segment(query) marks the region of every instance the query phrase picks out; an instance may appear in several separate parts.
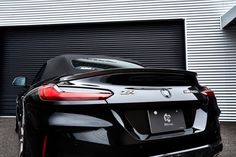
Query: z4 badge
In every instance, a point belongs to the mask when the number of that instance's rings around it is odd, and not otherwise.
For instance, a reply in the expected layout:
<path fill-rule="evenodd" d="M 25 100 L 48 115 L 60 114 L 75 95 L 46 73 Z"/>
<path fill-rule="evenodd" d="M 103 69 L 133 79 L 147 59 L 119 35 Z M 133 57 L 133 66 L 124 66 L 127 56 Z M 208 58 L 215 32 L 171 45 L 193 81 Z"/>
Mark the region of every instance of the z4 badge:
<path fill-rule="evenodd" d="M 119 94 L 124 95 L 133 95 L 134 93 L 134 91 L 132 90 L 127 90 L 125 91 L 121 91 L 121 93 Z"/>

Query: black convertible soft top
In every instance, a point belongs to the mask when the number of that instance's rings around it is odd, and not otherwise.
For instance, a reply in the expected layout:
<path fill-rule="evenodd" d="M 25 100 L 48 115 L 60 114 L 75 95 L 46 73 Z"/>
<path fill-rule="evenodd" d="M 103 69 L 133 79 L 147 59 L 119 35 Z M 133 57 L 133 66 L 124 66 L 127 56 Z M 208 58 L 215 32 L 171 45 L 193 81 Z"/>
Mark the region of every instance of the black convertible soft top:
<path fill-rule="evenodd" d="M 134 66 L 140 67 L 141 69 L 142 65 L 140 63 L 132 60 L 115 57 L 111 57 L 99 55 L 88 55 L 70 54 L 65 54 L 67 55 L 63 55 L 57 56 L 47 61 L 46 65 L 41 78 L 40 80 L 44 80 L 52 78 L 58 76 L 67 75 L 71 75 L 81 73 L 83 73 L 87 71 L 91 71 L 91 69 L 89 70 L 82 69 L 76 68 L 75 67 L 72 63 L 73 60 L 88 59 L 96 59 L 99 61 L 100 61 L 99 59 L 107 59 L 109 62 L 109 59 L 114 60 L 122 61 L 130 63 Z M 122 68 L 121 66 L 120 68 Z M 127 68 L 129 68 L 128 66 Z"/>

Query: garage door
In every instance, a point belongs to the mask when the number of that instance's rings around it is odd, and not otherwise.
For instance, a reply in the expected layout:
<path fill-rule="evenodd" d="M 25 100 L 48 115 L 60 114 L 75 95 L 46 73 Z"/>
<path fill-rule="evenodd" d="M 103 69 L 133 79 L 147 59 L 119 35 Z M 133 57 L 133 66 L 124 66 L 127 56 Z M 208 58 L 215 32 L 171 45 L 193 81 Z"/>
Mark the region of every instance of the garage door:
<path fill-rule="evenodd" d="M 47 60 L 57 55 L 70 53 L 87 54 L 97 54 L 122 57 L 139 61 L 146 66 L 160 68 L 170 68 L 185 69 L 185 52 L 184 29 L 184 20 L 175 20 L 173 21 L 158 21 L 126 22 L 110 23 L 88 24 L 71 25 L 35 26 L 3 28 L 1 30 L 1 68 L 1 80 L 2 84 L 1 88 L 0 107 L 0 115 L 14 115 L 15 111 L 15 96 L 21 90 L 11 86 L 11 82 L 15 76 L 27 76 L 30 82 L 42 64 Z"/>

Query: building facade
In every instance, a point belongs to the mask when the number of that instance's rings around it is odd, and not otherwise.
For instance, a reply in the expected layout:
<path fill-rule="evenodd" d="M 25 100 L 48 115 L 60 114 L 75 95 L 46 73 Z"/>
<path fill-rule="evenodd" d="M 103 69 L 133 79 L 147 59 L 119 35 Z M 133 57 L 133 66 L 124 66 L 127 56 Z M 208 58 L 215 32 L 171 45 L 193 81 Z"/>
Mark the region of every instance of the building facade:
<path fill-rule="evenodd" d="M 199 81 L 202 85 L 206 85 L 214 90 L 218 100 L 218 103 L 222 111 L 220 119 L 223 121 L 236 121 L 236 27 L 233 25 L 223 28 L 222 21 L 222 16 L 233 7 L 236 5 L 236 0 L 148 0 L 143 1 L 139 0 L 69 0 L 65 1 L 43 0 L 14 0 L 10 1 L 0 1 L 0 39 L 2 84 L 3 83 L 0 100 L 0 114 L 3 116 L 13 115 L 15 111 L 14 102 L 15 93 L 19 90 L 9 86 L 15 75 L 28 75 L 31 79 L 33 76 L 33 72 L 37 71 L 42 61 L 61 53 L 76 53 L 101 54 L 125 57 L 137 60 L 149 66 L 157 67 L 186 69 L 197 72 Z M 22 70 L 22 67 L 28 67 L 35 64 L 27 70 Z"/>

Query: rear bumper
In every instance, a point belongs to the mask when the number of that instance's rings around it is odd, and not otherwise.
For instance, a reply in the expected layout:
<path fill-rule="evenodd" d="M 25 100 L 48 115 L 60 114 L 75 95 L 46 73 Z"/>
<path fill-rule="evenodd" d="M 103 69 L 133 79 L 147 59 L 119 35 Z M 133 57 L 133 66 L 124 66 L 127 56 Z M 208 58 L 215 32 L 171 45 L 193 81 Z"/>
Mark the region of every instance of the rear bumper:
<path fill-rule="evenodd" d="M 150 157 L 176 157 L 174 156 L 179 157 L 183 157 L 187 156 L 196 157 L 202 157 L 215 156 L 222 151 L 223 147 L 224 146 L 220 143 L 221 144 L 212 144 L 196 147 L 189 149 L 182 150 L 173 152 L 171 152 L 163 154 L 152 156 Z"/>
<path fill-rule="evenodd" d="M 121 114 L 118 114 L 104 107 L 103 109 L 100 105 L 98 109 L 89 110 L 90 114 L 85 114 L 88 109 L 87 108 L 84 112 L 81 107 L 76 113 L 68 113 L 56 112 L 50 115 L 46 118 L 36 118 L 39 119 L 44 119 L 47 121 L 41 123 L 47 126 L 45 127 L 38 127 L 41 135 L 48 134 L 48 139 L 47 152 L 50 157 L 74 157 L 79 155 L 104 156 L 143 156 L 141 157 L 150 156 L 178 156 L 205 157 L 212 156 L 222 150 L 219 121 L 217 115 L 211 114 L 208 113 L 206 117 L 202 109 L 201 112 L 196 112 L 195 119 L 193 127 L 180 132 L 175 132 L 159 134 L 141 134 L 133 127 L 125 121 Z"/>
<path fill-rule="evenodd" d="M 208 128 L 203 132 L 190 135 L 186 135 L 173 137 L 168 137 L 168 134 L 164 137 L 158 139 L 154 138 L 149 140 L 137 140 L 125 130 L 115 126 L 111 126 L 104 128 L 66 128 L 61 127 L 57 128 L 51 128 L 48 135 L 48 153 L 55 157 L 74 157 L 78 155 L 93 156 L 137 156 L 148 157 L 146 156 L 161 157 L 169 156 L 176 157 L 183 157 L 187 156 L 196 157 L 208 157 L 218 153 L 222 150 L 222 145 L 220 136 L 220 132 L 219 128 L 214 128 L 214 132 Z"/>
<path fill-rule="evenodd" d="M 94 143 L 83 141 L 73 139 L 67 140 L 63 136 L 64 140 L 57 140 L 53 139 L 53 143 L 49 144 L 49 154 L 54 154 L 50 156 L 59 157 L 74 157 L 79 155 L 84 156 L 97 156 L 95 157 L 110 156 L 117 157 L 124 156 L 153 157 L 212 157 L 216 155 L 222 151 L 222 144 L 220 140 L 214 143 L 204 144 L 206 145 L 196 144 L 200 141 L 195 142 L 193 138 L 193 141 L 186 144 L 187 141 L 183 138 L 179 138 L 179 142 L 173 142 L 176 140 L 170 139 L 166 142 L 160 141 L 151 141 L 143 143 L 130 145 L 106 145 L 98 143 Z M 177 144 L 178 146 L 174 145 Z M 101 135 L 96 135 L 99 136 Z"/>

